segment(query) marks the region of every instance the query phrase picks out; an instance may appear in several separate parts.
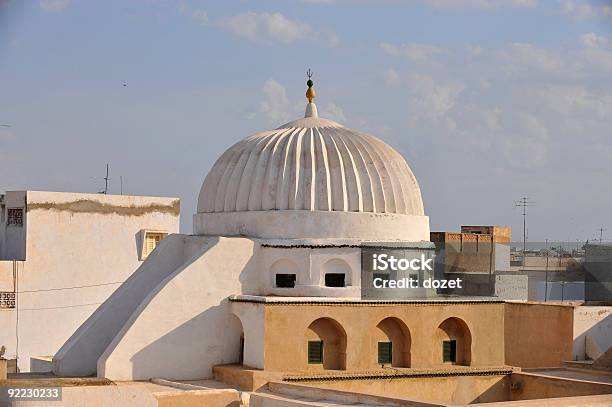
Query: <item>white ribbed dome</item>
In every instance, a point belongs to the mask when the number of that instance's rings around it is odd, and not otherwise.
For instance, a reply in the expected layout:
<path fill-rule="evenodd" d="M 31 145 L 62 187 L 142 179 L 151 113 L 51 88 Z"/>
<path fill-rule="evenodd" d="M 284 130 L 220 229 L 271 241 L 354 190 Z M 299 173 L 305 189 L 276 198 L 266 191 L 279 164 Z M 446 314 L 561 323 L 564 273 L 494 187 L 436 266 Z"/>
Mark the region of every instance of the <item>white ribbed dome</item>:
<path fill-rule="evenodd" d="M 258 133 L 237 143 L 226 151 L 216 162 L 204 181 L 198 199 L 198 213 L 209 213 L 247 211 L 295 210 L 385 213 L 409 215 L 424 215 L 420 189 L 416 179 L 402 156 L 388 145 L 377 138 L 352 130 L 332 121 L 318 118 L 314 104 L 309 104 L 307 115 L 313 115 L 286 124 L 274 130 Z"/>

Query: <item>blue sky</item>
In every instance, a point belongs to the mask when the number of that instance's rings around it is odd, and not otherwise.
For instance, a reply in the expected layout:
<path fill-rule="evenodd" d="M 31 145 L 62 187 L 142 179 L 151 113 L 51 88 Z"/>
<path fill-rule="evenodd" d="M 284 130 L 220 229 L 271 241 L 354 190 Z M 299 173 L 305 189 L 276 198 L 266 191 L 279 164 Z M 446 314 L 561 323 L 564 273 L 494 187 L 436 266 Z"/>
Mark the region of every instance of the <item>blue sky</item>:
<path fill-rule="evenodd" d="M 520 212 L 512 203 L 525 194 L 537 203 L 529 218 L 529 240 L 594 238 L 604 226 L 612 237 L 612 193 L 609 188 L 612 170 L 612 1 L 547 0 L 294 1 L 82 1 L 72 0 L 0 1 L 0 125 L 0 150 L 0 190 L 30 189 L 90 192 L 101 190 L 105 163 L 111 163 L 111 192 L 119 193 L 119 176 L 123 177 L 125 194 L 179 196 L 182 200 L 182 231 L 189 233 L 200 185 L 215 159 L 233 143 L 255 132 L 272 128 L 304 114 L 305 69 L 313 69 L 320 114 L 381 138 L 402 152 L 419 180 L 432 230 L 457 230 L 461 224 L 505 224 L 513 227 L 515 239 L 522 235 Z"/>

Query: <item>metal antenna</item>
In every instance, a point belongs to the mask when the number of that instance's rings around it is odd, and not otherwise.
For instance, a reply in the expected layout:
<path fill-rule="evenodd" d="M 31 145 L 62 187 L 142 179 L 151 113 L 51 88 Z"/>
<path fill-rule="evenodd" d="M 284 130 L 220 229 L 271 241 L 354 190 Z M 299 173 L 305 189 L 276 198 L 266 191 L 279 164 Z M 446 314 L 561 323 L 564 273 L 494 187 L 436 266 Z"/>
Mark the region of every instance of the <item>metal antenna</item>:
<path fill-rule="evenodd" d="M 100 180 L 104 180 L 105 184 L 103 189 L 97 191 L 98 194 L 108 194 L 109 190 L 109 181 L 113 180 L 109 176 L 109 165 L 107 162 L 106 167 L 106 174 L 105 176 L 101 178 L 97 177 L 89 177 L 89 179 L 96 182 L 96 183 L 100 181 Z"/>
<path fill-rule="evenodd" d="M 516 207 L 522 207 L 523 225 L 523 268 L 525 267 L 526 249 L 526 243 L 527 239 L 526 232 L 527 234 L 526 223 L 526 217 L 527 213 L 526 208 L 529 206 L 535 206 L 535 202 L 529 201 L 527 197 L 523 197 L 514 203 Z"/>
<path fill-rule="evenodd" d="M 106 194 L 108 193 L 108 181 L 110 180 L 109 175 L 109 165 L 107 162 L 106 167 L 106 176 L 104 177 L 105 183 L 105 188 L 103 193 Z"/>

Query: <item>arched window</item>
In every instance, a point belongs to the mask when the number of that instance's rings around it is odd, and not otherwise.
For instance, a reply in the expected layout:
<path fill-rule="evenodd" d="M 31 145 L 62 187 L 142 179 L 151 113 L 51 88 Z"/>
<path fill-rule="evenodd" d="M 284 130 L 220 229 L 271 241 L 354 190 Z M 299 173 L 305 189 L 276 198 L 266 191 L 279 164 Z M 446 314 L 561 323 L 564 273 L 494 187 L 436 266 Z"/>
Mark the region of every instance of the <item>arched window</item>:
<path fill-rule="evenodd" d="M 346 347 L 347 341 L 346 336 L 346 332 L 338 322 L 330 318 L 319 318 L 311 323 L 306 331 L 307 355 L 305 355 L 310 366 L 316 369 L 317 367 L 328 370 L 342 370 L 346 369 Z"/>
<path fill-rule="evenodd" d="M 462 320 L 454 316 L 443 321 L 438 327 L 436 331 L 436 340 L 437 344 L 434 348 L 434 364 L 449 364 L 469 366 L 471 363 L 471 334 L 468 325 Z"/>
<path fill-rule="evenodd" d="M 411 336 L 408 327 L 400 319 L 393 317 L 389 317 L 384 319 L 378 324 L 374 338 L 376 342 L 377 364 L 382 365 L 390 365 L 396 367 L 410 367 L 411 359 Z"/>

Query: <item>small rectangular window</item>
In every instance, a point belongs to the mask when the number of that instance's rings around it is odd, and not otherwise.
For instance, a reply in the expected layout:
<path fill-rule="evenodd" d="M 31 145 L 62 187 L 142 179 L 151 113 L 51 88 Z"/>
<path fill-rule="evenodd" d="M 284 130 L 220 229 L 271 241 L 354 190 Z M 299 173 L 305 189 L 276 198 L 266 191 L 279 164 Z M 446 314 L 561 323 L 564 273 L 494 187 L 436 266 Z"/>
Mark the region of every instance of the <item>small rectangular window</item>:
<path fill-rule="evenodd" d="M 450 362 L 455 363 L 456 361 L 456 340 L 450 340 L 448 341 L 443 341 L 443 362 Z"/>
<path fill-rule="evenodd" d="M 378 342 L 378 363 L 381 364 L 391 364 L 392 362 L 392 342 Z"/>
<path fill-rule="evenodd" d="M 308 341 L 308 364 L 323 364 L 323 341 Z"/>
<path fill-rule="evenodd" d="M 21 208 L 10 208 L 8 209 L 7 210 L 7 225 L 22 226 L 23 226 L 23 209 Z"/>
<path fill-rule="evenodd" d="M 145 231 L 145 233 L 142 251 L 142 261 L 151 254 L 160 243 L 168 234 L 164 232 L 159 232 Z"/>
<path fill-rule="evenodd" d="M 325 275 L 325 286 L 328 287 L 345 287 L 345 274 L 343 273 L 328 273 L 326 274 Z"/>
<path fill-rule="evenodd" d="M 276 282 L 276 287 L 283 288 L 293 288 L 295 287 L 296 279 L 296 274 L 276 274 L 275 278 Z"/>

